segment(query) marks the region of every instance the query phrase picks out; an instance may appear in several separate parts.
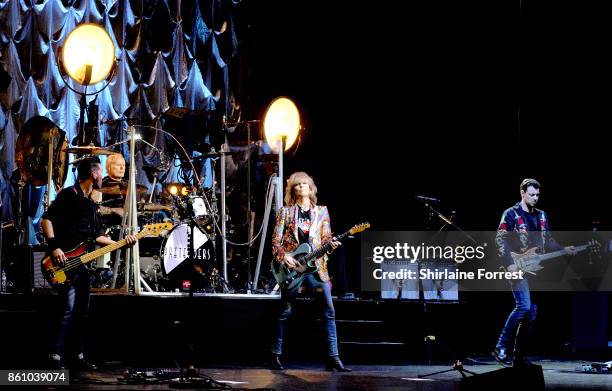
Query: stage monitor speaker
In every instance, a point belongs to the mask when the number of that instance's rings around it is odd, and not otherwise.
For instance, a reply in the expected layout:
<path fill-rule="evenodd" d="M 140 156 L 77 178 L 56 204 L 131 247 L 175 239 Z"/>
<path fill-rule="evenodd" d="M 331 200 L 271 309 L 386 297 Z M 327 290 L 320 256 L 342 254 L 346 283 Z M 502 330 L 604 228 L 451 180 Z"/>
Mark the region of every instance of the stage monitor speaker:
<path fill-rule="evenodd" d="M 512 367 L 470 376 L 463 378 L 460 387 L 460 391 L 515 391 L 519 390 L 540 391 L 545 391 L 545 385 L 542 367 L 538 365 L 532 365 L 527 367 L 517 368 Z"/>
<path fill-rule="evenodd" d="M 7 259 L 7 279 L 9 280 L 11 287 L 10 291 L 17 293 L 28 293 L 38 289 L 50 289 L 49 285 L 43 277 L 40 267 L 40 262 L 46 252 L 46 246 L 40 246 L 24 245 L 17 248 L 13 258 Z"/>
<path fill-rule="evenodd" d="M 52 289 L 44 277 L 41 270 L 41 266 L 40 262 L 46 254 L 46 246 L 38 246 L 32 248 L 32 259 L 33 281 L 33 290 L 46 289 Z"/>

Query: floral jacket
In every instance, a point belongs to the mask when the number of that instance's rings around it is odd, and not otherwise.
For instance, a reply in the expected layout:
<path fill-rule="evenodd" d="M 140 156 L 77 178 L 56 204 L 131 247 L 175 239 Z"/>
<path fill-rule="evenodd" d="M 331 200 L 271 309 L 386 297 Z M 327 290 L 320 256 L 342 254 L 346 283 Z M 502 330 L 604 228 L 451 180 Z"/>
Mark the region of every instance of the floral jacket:
<path fill-rule="evenodd" d="M 286 206 L 277 212 L 276 222 L 272 238 L 272 250 L 274 261 L 279 263 L 283 260 L 285 253 L 294 251 L 299 245 L 297 221 L 298 215 L 298 206 Z M 311 224 L 309 234 L 309 243 L 313 250 L 319 247 L 332 239 L 332 233 L 330 223 L 330 219 L 327 207 L 317 205 L 311 208 Z M 316 263 L 319 268 L 318 273 L 321 281 L 326 282 L 330 280 L 327 268 L 327 262 L 328 258 L 325 254 L 323 257 L 317 259 Z"/>

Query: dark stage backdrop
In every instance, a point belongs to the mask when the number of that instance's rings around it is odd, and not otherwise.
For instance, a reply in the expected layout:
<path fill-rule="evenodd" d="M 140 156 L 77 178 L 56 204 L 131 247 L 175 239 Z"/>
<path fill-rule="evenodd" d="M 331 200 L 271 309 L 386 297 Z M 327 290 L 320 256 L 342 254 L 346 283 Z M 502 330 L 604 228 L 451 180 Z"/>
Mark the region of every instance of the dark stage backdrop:
<path fill-rule="evenodd" d="M 241 9 L 245 31 L 240 35 L 246 48 L 245 61 L 249 65 L 247 101 L 254 117 L 260 114 L 271 97 L 288 94 L 300 105 L 306 127 L 299 149 L 286 159 L 287 172 L 303 169 L 313 174 L 319 186 L 321 202 L 330 205 L 334 225 L 338 230 L 358 220 L 369 219 L 377 230 L 423 228 L 426 214 L 412 196 L 419 194 L 441 198 L 443 211 L 457 211 L 457 221 L 463 228 L 496 230 L 502 211 L 519 200 L 518 185 L 523 177 L 536 177 L 543 185 L 540 206 L 549 213 L 553 230 L 590 229 L 593 220 L 610 227 L 608 167 L 611 95 L 610 58 L 605 17 L 612 9 L 601 2 L 550 1 L 400 2 L 297 1 L 243 1 Z"/>
<path fill-rule="evenodd" d="M 7 181 L 14 167 L 12 147 L 20 124 L 34 114 L 47 115 L 73 135 L 78 116 L 75 95 L 66 88 L 51 60 L 71 28 L 83 20 L 104 24 L 118 44 L 119 69 L 115 80 L 99 99 L 106 118 L 115 118 L 129 112 L 155 124 L 156 117 L 171 106 L 205 109 L 220 103 L 211 95 L 219 92 L 224 111 L 230 83 L 243 107 L 242 119 L 259 119 L 271 99 L 282 94 L 295 99 L 302 112 L 305 127 L 299 147 L 286 160 L 286 173 L 300 169 L 312 173 L 320 188 L 320 200 L 330 206 L 335 226 L 345 227 L 356 220 L 369 219 L 376 229 L 423 228 L 426 214 L 412 196 L 420 194 L 441 198 L 444 212 L 457 211 L 457 222 L 469 229 L 495 229 L 502 210 L 518 200 L 518 184 L 523 177 L 537 177 L 543 184 L 541 206 L 549 212 L 553 229 L 589 229 L 593 220 L 609 225 L 607 165 L 610 95 L 609 56 L 605 55 L 606 36 L 603 16 L 611 10 L 599 2 L 532 1 L 422 2 L 415 4 L 303 1 L 183 1 L 179 10 L 177 1 L 57 1 L 9 0 L 1 3 L 3 84 L 7 90 L 1 121 L 3 212 L 7 218 Z M 104 140 L 117 139 L 122 129 L 105 125 L 100 128 Z M 233 62 L 236 77 L 228 77 Z"/>
<path fill-rule="evenodd" d="M 172 107 L 207 113 L 214 112 L 227 113 L 230 100 L 230 70 L 237 53 L 238 44 L 232 13 L 233 4 L 230 0 L 190 1 L 150 0 L 10 0 L 0 2 L 0 52 L 2 56 L 2 109 L 0 113 L 0 189 L 2 193 L 2 220 L 14 219 L 16 199 L 15 188 L 9 185 L 15 167 L 15 142 L 19 131 L 26 121 L 36 115 L 48 117 L 67 133 L 68 141 L 77 135 L 79 115 L 79 95 L 66 87 L 67 83 L 80 92 L 83 88 L 60 74 L 57 59 L 67 35 L 80 23 L 94 23 L 104 27 L 115 44 L 117 67 L 109 86 L 96 97 L 100 118 L 89 118 L 87 122 L 99 123 L 99 145 L 109 145 L 126 138 L 127 123 L 119 121 L 110 124 L 106 121 L 127 117 L 139 125 L 162 127 L 164 123 L 160 115 Z M 37 239 L 34 234 L 42 213 L 41 200 L 44 188 L 27 185 L 25 189 L 26 242 L 36 245 Z M 154 166 L 159 163 L 159 156 L 146 146 L 139 149 L 136 157 L 138 182 L 150 188 L 153 179 L 142 170 L 145 165 Z M 180 131 L 192 134 L 194 138 L 212 144 L 211 128 L 201 125 Z M 147 128 L 138 128 L 140 134 L 165 151 L 167 138 Z M 199 174 L 206 174 L 207 187 L 212 185 L 211 162 L 206 162 Z M 181 182 L 180 170 L 173 165 L 166 182 Z M 74 175 L 70 172 L 64 186 L 74 184 Z M 88 92 L 100 90 L 104 82 L 89 88 Z M 127 144 L 123 144 L 122 153 L 128 158 Z"/>

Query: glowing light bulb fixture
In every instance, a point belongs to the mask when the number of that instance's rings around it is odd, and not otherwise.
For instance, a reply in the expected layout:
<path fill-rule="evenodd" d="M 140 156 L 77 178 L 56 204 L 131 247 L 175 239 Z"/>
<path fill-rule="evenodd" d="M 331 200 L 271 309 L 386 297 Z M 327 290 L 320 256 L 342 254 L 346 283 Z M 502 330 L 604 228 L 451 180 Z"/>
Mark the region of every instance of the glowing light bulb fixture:
<path fill-rule="evenodd" d="M 86 85 L 95 84 L 107 78 L 113 68 L 115 61 L 115 49 L 112 41 L 105 29 L 98 25 L 87 23 L 80 25 L 69 34 L 62 49 L 61 58 L 64 69 L 69 76 L 78 83 L 82 85 Z"/>
<path fill-rule="evenodd" d="M 278 141 L 284 138 L 284 151 L 288 150 L 296 140 L 298 136 L 300 128 L 300 115 L 296 105 L 289 99 L 285 97 L 279 97 L 272 101 L 268 107 L 264 119 L 264 131 L 267 142 L 274 151 L 278 153 Z"/>

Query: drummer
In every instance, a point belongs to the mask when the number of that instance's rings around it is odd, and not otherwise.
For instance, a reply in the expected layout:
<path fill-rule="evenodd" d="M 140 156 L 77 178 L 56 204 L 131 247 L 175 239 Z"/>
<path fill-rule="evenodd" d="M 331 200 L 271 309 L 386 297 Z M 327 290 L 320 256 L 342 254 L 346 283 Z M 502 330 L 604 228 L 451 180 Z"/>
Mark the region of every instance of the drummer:
<path fill-rule="evenodd" d="M 101 202 L 99 209 L 104 224 L 108 226 L 120 225 L 122 223 L 123 211 L 123 207 L 125 200 L 120 191 L 118 194 L 114 194 L 104 193 L 95 195 L 97 202 Z M 103 178 L 102 184 L 102 188 L 115 187 L 120 187 L 126 184 L 122 181 L 125 174 L 126 162 L 121 154 L 117 153 L 108 156 L 106 163 L 107 176 Z"/>

